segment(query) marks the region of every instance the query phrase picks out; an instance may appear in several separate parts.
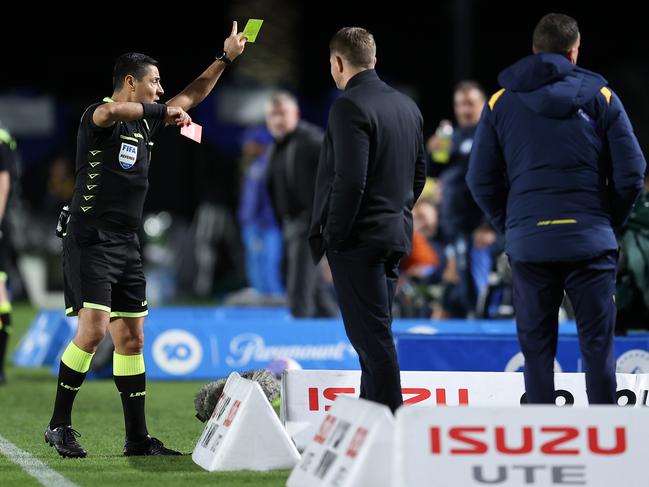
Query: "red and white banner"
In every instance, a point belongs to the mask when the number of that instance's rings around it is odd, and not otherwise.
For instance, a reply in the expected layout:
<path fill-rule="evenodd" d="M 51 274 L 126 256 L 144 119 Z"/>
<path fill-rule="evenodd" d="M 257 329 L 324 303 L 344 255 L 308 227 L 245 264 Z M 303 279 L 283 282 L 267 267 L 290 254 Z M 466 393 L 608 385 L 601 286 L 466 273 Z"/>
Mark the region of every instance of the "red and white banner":
<path fill-rule="evenodd" d="M 649 436 L 649 409 L 625 409 L 614 406 L 596 406 L 588 408 L 560 408 L 549 406 L 527 406 L 516 408 L 401 408 L 397 413 L 395 461 L 393 485 L 400 487 L 423 486 L 460 486 L 465 487 L 491 485 L 507 487 L 568 485 L 644 487 L 648 486 L 646 443 Z"/>
<path fill-rule="evenodd" d="M 388 407 L 368 401 L 341 397 L 327 413 L 316 429 L 316 433 L 304 451 L 300 462 L 293 470 L 287 482 L 287 487 L 315 487 L 320 486 L 353 487 L 363 486 L 374 487 L 390 487 L 393 476 L 395 431 L 393 417 Z"/>
<path fill-rule="evenodd" d="M 401 373 L 404 402 L 408 405 L 431 406 L 461 406 L 514 407 L 520 405 L 524 394 L 523 373 L 489 372 L 415 372 L 406 371 Z M 319 370 L 292 370 L 285 372 L 282 381 L 282 420 L 298 448 L 302 450 L 314 436 L 316 428 L 337 397 L 347 395 L 358 398 L 361 371 Z M 649 374 L 617 374 L 619 404 L 638 407 L 649 405 Z M 579 373 L 557 373 L 555 377 L 555 386 L 558 405 L 588 406 L 584 375 Z"/>

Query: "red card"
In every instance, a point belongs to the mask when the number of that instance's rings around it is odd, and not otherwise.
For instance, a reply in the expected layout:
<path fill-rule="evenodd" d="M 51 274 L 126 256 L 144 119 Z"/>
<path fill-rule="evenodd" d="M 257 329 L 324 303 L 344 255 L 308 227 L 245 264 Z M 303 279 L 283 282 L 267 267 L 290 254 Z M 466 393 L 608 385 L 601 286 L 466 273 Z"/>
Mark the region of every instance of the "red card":
<path fill-rule="evenodd" d="M 199 143 L 201 143 L 202 130 L 202 126 L 193 122 L 188 125 L 181 127 L 180 132 L 183 135 Z"/>

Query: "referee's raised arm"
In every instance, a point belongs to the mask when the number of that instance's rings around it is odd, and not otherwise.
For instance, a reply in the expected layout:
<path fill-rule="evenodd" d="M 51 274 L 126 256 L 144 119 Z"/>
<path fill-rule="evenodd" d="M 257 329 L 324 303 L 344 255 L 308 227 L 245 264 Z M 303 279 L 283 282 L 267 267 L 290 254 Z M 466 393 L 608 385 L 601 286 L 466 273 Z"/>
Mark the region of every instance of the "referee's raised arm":
<path fill-rule="evenodd" d="M 226 67 L 244 51 L 246 40 L 242 33 L 238 33 L 237 26 L 237 22 L 233 21 L 232 29 L 230 35 L 224 42 L 223 50 L 219 53 L 217 53 L 215 61 L 197 78 L 193 81 L 182 91 L 177 95 L 167 101 L 167 105 L 181 108 L 186 111 L 194 107 L 204 100 L 214 87 Z"/>

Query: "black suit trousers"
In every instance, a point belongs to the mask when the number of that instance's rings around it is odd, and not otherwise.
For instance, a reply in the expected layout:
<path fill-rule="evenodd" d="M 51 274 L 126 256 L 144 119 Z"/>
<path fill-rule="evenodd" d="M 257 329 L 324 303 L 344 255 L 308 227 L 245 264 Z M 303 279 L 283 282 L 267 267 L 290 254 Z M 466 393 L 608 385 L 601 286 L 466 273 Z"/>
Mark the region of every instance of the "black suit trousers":
<path fill-rule="evenodd" d="M 347 335 L 351 343 L 359 355 L 361 371 L 361 382 L 360 397 L 387 405 L 394 412 L 402 403 L 400 372 L 392 331 L 392 303 L 396 292 L 398 276 L 398 265 L 403 253 L 366 246 L 359 246 L 354 248 L 327 252 L 336 291 Z"/>

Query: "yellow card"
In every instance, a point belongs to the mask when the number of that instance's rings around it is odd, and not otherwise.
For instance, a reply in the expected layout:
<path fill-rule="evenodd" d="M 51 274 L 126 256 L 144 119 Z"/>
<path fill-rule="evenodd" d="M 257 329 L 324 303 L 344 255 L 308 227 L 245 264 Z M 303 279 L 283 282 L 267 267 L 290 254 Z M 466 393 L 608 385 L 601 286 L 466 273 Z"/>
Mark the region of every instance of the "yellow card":
<path fill-rule="evenodd" d="M 247 42 L 254 43 L 261 28 L 263 21 L 262 19 L 249 19 L 243 31 L 243 35 L 247 38 Z"/>

